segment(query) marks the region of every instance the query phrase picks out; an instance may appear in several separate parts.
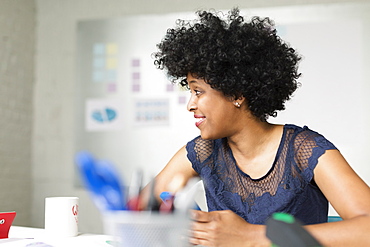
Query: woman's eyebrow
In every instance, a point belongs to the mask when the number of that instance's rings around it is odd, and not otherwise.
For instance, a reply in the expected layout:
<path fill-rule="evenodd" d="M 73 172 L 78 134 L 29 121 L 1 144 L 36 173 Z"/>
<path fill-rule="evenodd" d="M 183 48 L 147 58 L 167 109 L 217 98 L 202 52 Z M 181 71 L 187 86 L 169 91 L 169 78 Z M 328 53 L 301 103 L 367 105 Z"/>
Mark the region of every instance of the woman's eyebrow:
<path fill-rule="evenodd" d="M 190 80 L 192 81 L 187 81 L 188 84 L 193 83 L 197 83 L 197 81 L 195 80 Z"/>

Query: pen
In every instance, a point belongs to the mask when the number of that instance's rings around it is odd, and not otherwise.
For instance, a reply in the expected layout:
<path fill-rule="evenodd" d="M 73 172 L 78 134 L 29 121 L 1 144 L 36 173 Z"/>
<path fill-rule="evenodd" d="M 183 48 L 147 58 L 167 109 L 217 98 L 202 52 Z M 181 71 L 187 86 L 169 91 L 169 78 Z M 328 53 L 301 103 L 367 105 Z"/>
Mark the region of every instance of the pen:
<path fill-rule="evenodd" d="M 132 211 L 137 211 L 139 210 L 140 198 L 140 193 L 142 188 L 143 174 L 142 170 L 136 170 L 138 171 L 134 172 L 131 178 L 131 180 L 130 185 L 128 189 L 127 208 Z"/>
<path fill-rule="evenodd" d="M 175 197 L 172 193 L 165 191 L 160 194 L 160 197 L 162 201 L 160 208 L 160 212 L 171 212 L 175 210 L 174 202 L 175 198 Z M 197 210 L 201 210 L 201 209 L 198 204 L 197 204 L 194 200 L 192 209 Z"/>
<path fill-rule="evenodd" d="M 162 213 L 169 213 L 173 212 L 175 208 L 174 207 L 174 195 L 172 193 L 165 191 L 160 194 L 160 199 L 161 197 L 162 203 L 160 205 L 159 211 Z"/>
<path fill-rule="evenodd" d="M 155 196 L 155 179 L 152 179 L 152 180 L 149 185 L 150 187 L 149 202 L 148 200 L 147 210 L 152 211 L 158 211 L 160 206 L 158 201 L 157 200 Z"/>

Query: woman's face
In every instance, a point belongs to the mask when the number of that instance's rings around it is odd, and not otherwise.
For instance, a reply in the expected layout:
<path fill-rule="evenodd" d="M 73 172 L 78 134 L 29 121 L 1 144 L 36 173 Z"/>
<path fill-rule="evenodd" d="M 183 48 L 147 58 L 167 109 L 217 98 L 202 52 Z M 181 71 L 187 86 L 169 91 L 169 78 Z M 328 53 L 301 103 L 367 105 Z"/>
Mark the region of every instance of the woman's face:
<path fill-rule="evenodd" d="M 190 88 L 191 96 L 187 107 L 190 112 L 193 112 L 196 120 L 196 127 L 200 128 L 202 139 L 217 139 L 225 137 L 229 137 L 236 133 L 240 124 L 239 118 L 241 109 L 236 107 L 233 100 L 227 97 L 221 92 L 212 88 L 202 79 L 198 79 L 189 74 L 187 75 L 187 81 Z"/>

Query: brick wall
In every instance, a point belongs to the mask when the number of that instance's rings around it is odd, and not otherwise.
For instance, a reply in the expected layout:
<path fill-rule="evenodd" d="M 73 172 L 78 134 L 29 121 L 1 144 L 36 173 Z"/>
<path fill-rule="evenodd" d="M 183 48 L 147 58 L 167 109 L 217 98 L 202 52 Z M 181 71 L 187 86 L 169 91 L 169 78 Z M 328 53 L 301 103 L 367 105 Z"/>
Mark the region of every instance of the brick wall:
<path fill-rule="evenodd" d="M 33 106 L 34 62 L 35 38 L 35 5 L 33 0 L 0 0 L 0 7 L 0 122 L 0 211 L 17 211 L 17 216 L 13 224 L 22 225 L 30 225 L 30 206 L 32 192 L 30 171 L 31 163 L 31 140 L 32 134 Z"/>

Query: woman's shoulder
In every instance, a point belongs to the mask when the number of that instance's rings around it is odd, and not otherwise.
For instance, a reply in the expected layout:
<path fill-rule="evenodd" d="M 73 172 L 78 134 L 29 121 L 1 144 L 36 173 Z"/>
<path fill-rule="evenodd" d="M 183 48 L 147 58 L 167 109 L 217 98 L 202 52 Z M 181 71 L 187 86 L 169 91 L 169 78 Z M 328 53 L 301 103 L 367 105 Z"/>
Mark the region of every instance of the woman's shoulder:
<path fill-rule="evenodd" d="M 324 147 L 322 148 L 329 149 L 336 149 L 336 147 L 327 139 L 323 135 L 318 132 L 311 129 L 307 126 L 306 125 L 302 127 L 292 124 L 286 124 L 284 127 L 286 132 L 287 138 L 287 140 L 293 143 L 297 147 L 301 147 L 303 143 L 305 147 L 306 146 L 308 145 L 312 147 L 317 146 Z"/>
<path fill-rule="evenodd" d="M 297 125 L 291 124 L 286 124 L 285 126 L 284 124 L 284 128 L 286 132 L 286 133 L 294 137 L 294 138 L 305 139 L 309 137 L 318 136 L 322 136 L 322 135 L 315 131 L 311 129 L 307 126 L 305 125 L 302 127 Z"/>
<path fill-rule="evenodd" d="M 208 140 L 204 139 L 200 136 L 195 137 L 195 138 L 188 142 L 187 146 L 189 147 L 189 146 L 193 148 L 196 151 L 207 150 L 211 150 L 213 149 L 215 145 L 219 140 Z"/>
<path fill-rule="evenodd" d="M 197 136 L 187 144 L 187 150 L 189 155 L 194 154 L 201 162 L 205 160 L 210 156 L 211 156 L 215 149 L 222 144 L 222 139 L 210 140 L 203 139 L 201 136 Z"/>

